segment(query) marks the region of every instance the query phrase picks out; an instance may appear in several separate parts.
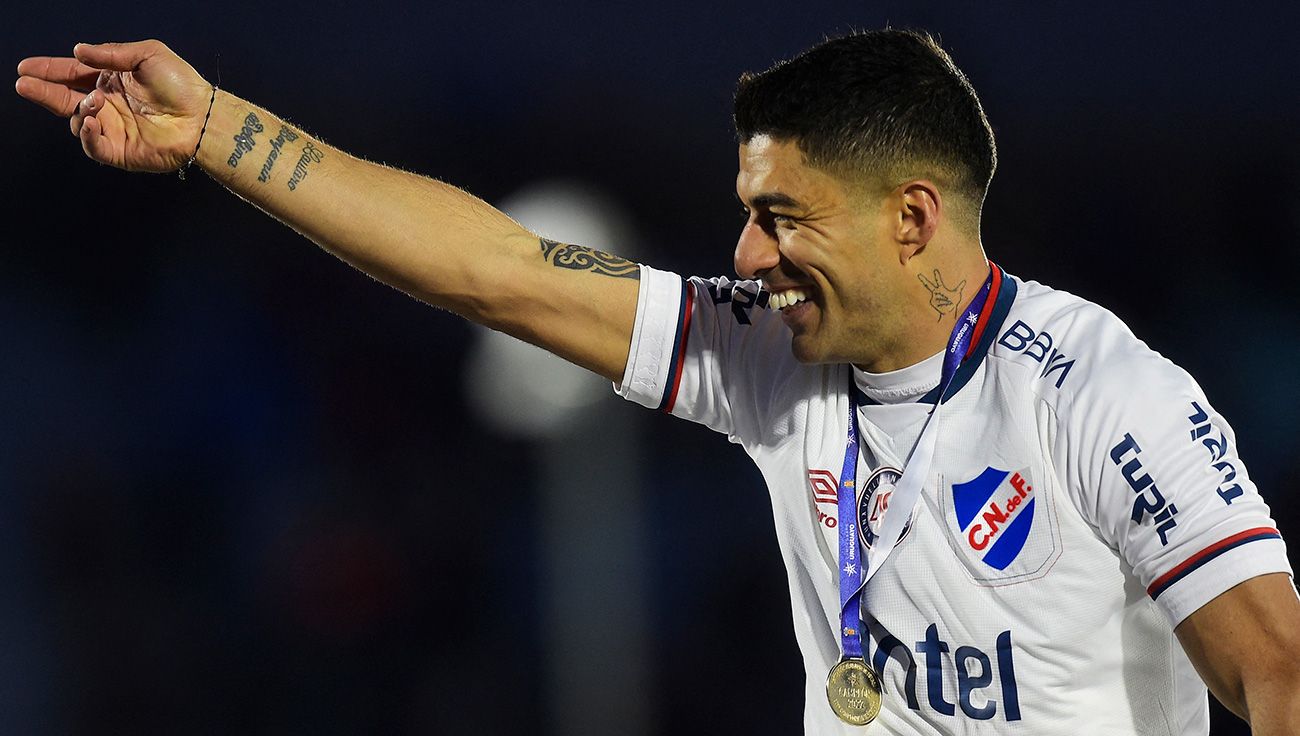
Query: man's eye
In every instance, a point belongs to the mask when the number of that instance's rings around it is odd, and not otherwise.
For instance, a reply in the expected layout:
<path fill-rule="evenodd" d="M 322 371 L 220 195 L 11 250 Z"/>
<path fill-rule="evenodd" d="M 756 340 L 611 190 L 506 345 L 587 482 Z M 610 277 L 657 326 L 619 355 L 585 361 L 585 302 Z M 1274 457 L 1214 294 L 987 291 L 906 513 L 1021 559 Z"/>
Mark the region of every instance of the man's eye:
<path fill-rule="evenodd" d="M 771 218 L 775 224 L 780 225 L 790 226 L 794 224 L 794 217 L 787 215 L 772 213 Z"/>

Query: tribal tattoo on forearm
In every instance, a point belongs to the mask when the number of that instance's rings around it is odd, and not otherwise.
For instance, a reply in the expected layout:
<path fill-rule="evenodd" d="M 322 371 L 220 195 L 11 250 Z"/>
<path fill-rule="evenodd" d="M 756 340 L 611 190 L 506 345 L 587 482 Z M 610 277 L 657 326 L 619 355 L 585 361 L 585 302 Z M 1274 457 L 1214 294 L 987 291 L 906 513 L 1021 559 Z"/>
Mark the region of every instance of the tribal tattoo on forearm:
<path fill-rule="evenodd" d="M 561 243 L 541 237 L 539 242 L 544 260 L 550 261 L 554 267 L 591 272 L 607 276 L 639 280 L 640 272 L 638 264 L 618 256 L 583 246 Z"/>

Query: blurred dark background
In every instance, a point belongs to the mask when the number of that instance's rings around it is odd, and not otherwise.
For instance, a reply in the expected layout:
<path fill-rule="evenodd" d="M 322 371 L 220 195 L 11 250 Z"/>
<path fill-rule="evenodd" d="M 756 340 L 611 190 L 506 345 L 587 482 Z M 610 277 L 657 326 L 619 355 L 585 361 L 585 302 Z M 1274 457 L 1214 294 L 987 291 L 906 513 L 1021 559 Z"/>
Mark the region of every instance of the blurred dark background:
<path fill-rule="evenodd" d="M 565 733 L 554 689 L 553 576 L 544 527 L 558 516 L 536 468 L 552 449 L 485 421 L 463 387 L 479 331 L 357 274 L 206 179 L 121 174 L 86 161 L 64 122 L 10 94 L 1 99 L 0 305 L 0 733 L 194 733 Z M 1241 453 L 1286 535 L 1297 536 L 1299 342 L 1286 336 L 1300 306 L 1299 12 L 1294 4 L 826 3 L 481 4 L 477 3 L 87 3 L 12 8 L 0 29 L 2 58 L 69 53 L 74 42 L 161 37 L 212 80 L 219 54 L 222 83 L 351 152 L 454 182 L 494 203 L 551 176 L 582 184 L 628 212 L 629 243 L 596 243 L 687 274 L 728 274 L 739 224 L 729 100 L 737 74 L 791 55 L 829 34 L 890 23 L 935 31 L 978 88 L 999 140 L 1000 163 L 985 214 L 985 248 L 1007 270 L 1081 295 L 1114 309 L 1148 344 L 1188 369 L 1236 429 Z M 638 560 L 612 573 L 641 595 L 626 657 L 593 654 L 585 665 L 610 682 L 637 672 L 639 705 L 623 733 L 791 734 L 800 731 L 802 673 L 765 489 L 741 451 L 708 431 L 627 405 L 609 394 L 596 410 L 641 439 L 641 458 L 593 485 L 628 486 Z M 600 540 L 604 521 L 579 498 L 557 512 Z M 1241 732 L 1216 709 L 1216 734 Z M 583 451 L 601 454 L 603 437 L 593 432 Z"/>

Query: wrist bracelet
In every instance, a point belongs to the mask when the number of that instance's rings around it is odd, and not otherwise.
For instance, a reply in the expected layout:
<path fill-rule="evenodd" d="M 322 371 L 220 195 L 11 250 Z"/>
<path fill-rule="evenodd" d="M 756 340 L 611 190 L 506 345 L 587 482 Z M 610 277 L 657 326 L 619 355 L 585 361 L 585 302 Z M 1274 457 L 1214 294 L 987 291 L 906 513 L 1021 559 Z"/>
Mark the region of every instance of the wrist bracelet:
<path fill-rule="evenodd" d="M 209 121 L 215 100 L 215 96 L 218 88 L 217 85 L 213 85 L 208 109 L 201 129 L 199 138 L 192 154 L 189 158 L 176 172 L 180 180 L 184 181 L 186 170 L 193 165 L 196 160 L 207 125 Z"/>

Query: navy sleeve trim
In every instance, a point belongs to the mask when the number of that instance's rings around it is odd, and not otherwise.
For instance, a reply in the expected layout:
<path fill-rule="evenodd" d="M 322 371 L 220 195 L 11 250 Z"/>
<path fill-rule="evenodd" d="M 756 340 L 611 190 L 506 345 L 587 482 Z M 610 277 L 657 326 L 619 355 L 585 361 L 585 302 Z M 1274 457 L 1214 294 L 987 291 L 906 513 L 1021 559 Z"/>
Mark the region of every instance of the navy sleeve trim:
<path fill-rule="evenodd" d="M 678 322 L 663 400 L 657 409 L 666 413 L 672 412 L 680 386 L 688 341 L 695 294 L 694 284 L 688 280 L 682 280 L 681 300 L 678 312 Z"/>
<path fill-rule="evenodd" d="M 1148 595 L 1154 600 L 1180 580 L 1217 557 L 1233 549 L 1248 543 L 1268 539 L 1281 539 L 1279 532 L 1275 529 L 1268 527 L 1260 527 L 1235 534 L 1205 548 L 1155 580 L 1147 589 Z"/>

